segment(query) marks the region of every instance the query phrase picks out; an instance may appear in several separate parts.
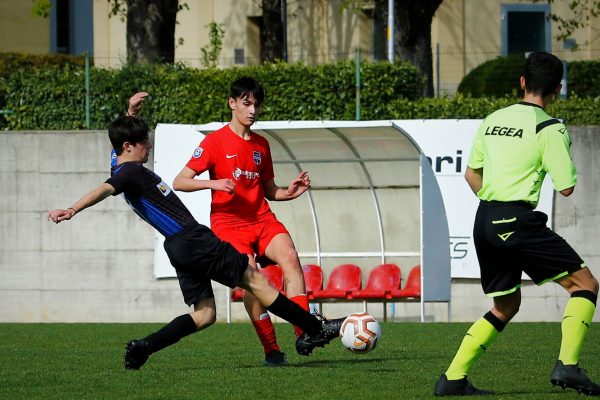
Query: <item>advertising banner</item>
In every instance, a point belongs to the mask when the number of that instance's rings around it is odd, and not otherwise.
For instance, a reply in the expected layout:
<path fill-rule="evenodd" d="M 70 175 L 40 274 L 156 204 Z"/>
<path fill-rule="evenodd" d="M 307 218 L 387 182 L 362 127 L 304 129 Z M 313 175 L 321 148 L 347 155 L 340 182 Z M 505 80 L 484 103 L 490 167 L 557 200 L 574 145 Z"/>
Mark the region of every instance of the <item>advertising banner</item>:
<path fill-rule="evenodd" d="M 472 237 L 473 222 L 478 204 L 478 199 L 470 189 L 464 178 L 473 139 L 481 122 L 480 120 L 395 120 L 393 121 L 367 121 L 370 128 L 380 125 L 389 129 L 390 124 L 398 130 L 398 134 L 404 134 L 411 138 L 429 160 L 441 192 L 448 222 L 451 263 L 451 275 L 455 278 L 479 278 L 479 269 Z M 213 123 L 201 125 L 158 124 L 155 135 L 154 170 L 167 184 L 171 185 L 175 177 L 188 161 L 206 133 L 219 129 L 224 123 Z M 211 194 L 207 189 L 196 193 L 176 193 L 200 223 L 209 226 Z M 163 249 L 163 238 L 157 232 L 155 250 L 155 277 L 174 277 L 175 273 Z M 543 185 L 538 209 L 549 216 L 548 225 L 552 227 L 552 207 L 553 191 L 550 179 L 546 179 Z M 323 128 L 322 124 L 333 127 L 337 123 L 346 127 L 353 125 L 351 121 L 329 121 L 325 122 L 307 121 L 292 121 L 285 124 L 286 128 L 297 129 Z M 261 122 L 256 124 L 255 129 L 284 129 L 279 122 Z M 203 174 L 200 179 L 208 179 L 208 174 Z"/>

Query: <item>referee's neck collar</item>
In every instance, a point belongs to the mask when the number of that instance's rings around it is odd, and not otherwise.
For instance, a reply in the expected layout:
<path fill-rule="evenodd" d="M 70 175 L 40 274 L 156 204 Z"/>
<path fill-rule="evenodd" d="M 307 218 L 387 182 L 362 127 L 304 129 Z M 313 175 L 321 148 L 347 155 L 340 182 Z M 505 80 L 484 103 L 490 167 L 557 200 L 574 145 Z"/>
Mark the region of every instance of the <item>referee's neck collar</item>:
<path fill-rule="evenodd" d="M 544 108 L 540 106 L 540 105 L 529 102 L 524 101 L 520 101 L 518 104 L 529 106 L 532 106 L 537 107 L 542 109 Z"/>

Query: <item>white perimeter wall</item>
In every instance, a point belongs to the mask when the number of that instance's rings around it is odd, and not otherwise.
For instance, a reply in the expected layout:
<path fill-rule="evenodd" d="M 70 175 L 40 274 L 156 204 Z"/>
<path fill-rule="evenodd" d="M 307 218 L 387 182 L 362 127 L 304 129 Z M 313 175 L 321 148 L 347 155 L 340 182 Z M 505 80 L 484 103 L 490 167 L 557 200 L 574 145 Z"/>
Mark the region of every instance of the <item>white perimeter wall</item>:
<path fill-rule="evenodd" d="M 55 225 L 47 221 L 47 210 L 54 208 L 65 208 L 87 191 L 94 188 L 108 177 L 109 144 L 105 131 L 88 132 L 0 132 L 0 265 L 0 322 L 165 322 L 188 310 L 182 300 L 177 281 L 172 279 L 156 280 L 153 276 L 153 262 L 154 232 L 131 211 L 120 197 L 111 198 L 75 217 L 72 221 Z M 555 230 L 569 241 L 587 262 L 596 276 L 600 278 L 600 247 L 597 243 L 600 232 L 600 213 L 596 199 L 600 198 L 600 160 L 600 127 L 571 127 L 572 152 L 579 175 L 579 182 L 574 194 L 569 198 L 556 197 L 554 220 Z M 558 285 L 550 284 L 539 287 L 526 284 L 523 289 L 523 303 L 516 321 L 559 321 L 567 295 Z M 473 321 L 489 309 L 491 302 L 483 296 L 478 280 L 460 280 L 453 281 L 451 315 L 453 321 Z M 388 314 L 400 321 L 419 319 L 419 304 L 396 303 L 394 310 L 388 304 Z M 361 309 L 363 304 L 326 304 L 323 309 L 327 315 L 334 316 Z M 427 320 L 444 321 L 448 318 L 445 304 L 428 304 L 426 308 Z M 219 321 L 226 320 L 226 293 L 223 287 L 215 285 Z M 233 320 L 248 320 L 240 303 L 233 305 Z M 378 318 L 383 314 L 381 304 L 371 304 L 368 309 Z M 600 320 L 599 312 L 594 320 Z"/>

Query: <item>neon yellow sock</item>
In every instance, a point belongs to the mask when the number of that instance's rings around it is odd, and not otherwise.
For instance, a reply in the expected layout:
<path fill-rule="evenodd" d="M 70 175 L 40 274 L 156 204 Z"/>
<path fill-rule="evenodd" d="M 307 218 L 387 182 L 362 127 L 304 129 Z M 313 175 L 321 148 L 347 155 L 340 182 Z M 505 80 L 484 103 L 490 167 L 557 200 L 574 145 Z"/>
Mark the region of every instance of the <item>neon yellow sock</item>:
<path fill-rule="evenodd" d="M 493 344 L 499 333 L 490 322 L 483 318 L 481 318 L 472 325 L 465 336 L 454 358 L 445 374 L 448 380 L 456 380 L 464 378 L 468 373 L 474 364 L 488 347 Z"/>
<path fill-rule="evenodd" d="M 573 365 L 578 363 L 583 343 L 586 337 L 594 314 L 595 308 L 594 303 L 587 299 L 582 297 L 571 297 L 566 305 L 561 325 L 562 337 L 559 358 L 565 365 Z"/>

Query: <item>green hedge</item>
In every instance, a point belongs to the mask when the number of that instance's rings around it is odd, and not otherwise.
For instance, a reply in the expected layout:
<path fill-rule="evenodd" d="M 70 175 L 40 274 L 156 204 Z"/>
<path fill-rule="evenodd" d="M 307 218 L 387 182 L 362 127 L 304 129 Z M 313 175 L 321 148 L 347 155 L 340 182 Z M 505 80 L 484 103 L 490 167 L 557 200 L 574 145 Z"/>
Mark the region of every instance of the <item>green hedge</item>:
<path fill-rule="evenodd" d="M 472 70 L 463 78 L 458 87 L 458 93 L 475 97 L 483 97 L 487 96 L 498 97 L 520 94 L 519 78 L 523 73 L 526 59 L 521 55 L 512 55 L 505 57 L 500 57 L 483 63 Z M 600 96 L 600 61 L 574 61 L 567 64 L 568 97 L 575 96 L 580 98 Z"/>
<path fill-rule="evenodd" d="M 9 90 L 7 81 L 10 75 L 20 70 L 30 71 L 50 68 L 65 67 L 69 66 L 83 68 L 85 64 L 85 57 L 72 55 L 54 54 L 36 55 L 16 53 L 0 53 L 0 110 L 7 110 L 6 99 L 9 93 Z M 6 126 L 6 121 L 4 118 L 4 114 L 0 114 L 0 128 Z M 90 63 L 93 64 L 93 60 L 90 59 Z"/>
<path fill-rule="evenodd" d="M 454 98 L 424 98 L 417 101 L 408 101 L 404 99 L 399 99 L 388 104 L 388 114 L 390 119 L 481 119 L 498 109 L 518 102 L 521 98 L 510 96 L 495 98 L 473 98 L 468 96 L 459 95 Z M 559 100 L 548 105 L 547 112 L 551 115 L 564 120 L 567 125 L 600 125 L 600 113 L 596 110 L 600 109 L 600 97 L 592 98 L 582 98 L 574 97 L 567 100 Z"/>
<path fill-rule="evenodd" d="M 310 67 L 299 64 L 277 63 L 242 68 L 197 70 L 180 65 L 161 65 L 129 66 L 116 70 L 91 68 L 91 128 L 104 128 L 118 115 L 124 112 L 128 98 L 137 91 L 144 90 L 153 96 L 146 101 L 143 116 L 152 125 L 158 122 L 169 123 L 197 123 L 230 120 L 227 104 L 230 82 L 243 75 L 255 76 L 264 85 L 267 97 L 261 115 L 262 120 L 300 120 L 355 119 L 355 69 L 352 61 Z M 85 111 L 84 68 L 67 65 L 40 69 L 19 69 L 12 73 L 6 81 L 8 92 L 6 107 L 14 112 L 6 116 L 5 128 L 16 130 L 23 129 L 80 129 L 85 127 Z M 385 105 L 399 98 L 416 99 L 422 91 L 423 79 L 414 67 L 406 63 L 365 63 L 362 67 L 362 104 L 365 118 L 374 119 L 385 118 Z"/>
<path fill-rule="evenodd" d="M 458 87 L 457 92 L 463 94 L 478 98 L 487 96 L 496 97 L 501 97 L 510 94 L 521 94 L 519 79 L 523 72 L 525 64 L 525 58 L 521 55 L 513 55 L 505 57 L 500 57 L 483 63 L 473 69 L 463 78 Z"/>
<path fill-rule="evenodd" d="M 569 96 L 574 95 L 581 97 L 595 97 L 600 96 L 600 61 L 575 61 L 569 63 L 567 68 L 568 74 L 568 90 Z"/>
<path fill-rule="evenodd" d="M 263 83 L 267 96 L 261 115 L 261 120 L 355 120 L 355 70 L 352 61 L 311 67 L 296 64 L 278 63 L 242 68 L 198 70 L 179 65 L 163 65 L 127 66 L 120 69 L 91 68 L 91 129 L 104 129 L 112 120 L 125 111 L 128 98 L 137 91 L 146 90 L 152 95 L 146 102 L 142 116 L 153 127 L 157 122 L 194 124 L 231 119 L 227 101 L 229 86 L 233 80 L 243 75 L 254 76 Z M 0 55 L 0 108 L 12 110 L 12 114 L 0 116 L 0 129 L 22 130 L 85 129 L 85 80 L 82 57 L 39 57 L 33 61 L 11 55 L 12 61 L 8 62 Z M 364 63 L 362 67 L 361 116 L 363 120 L 390 119 L 436 119 L 483 118 L 496 109 L 519 101 L 517 94 L 493 98 L 458 94 L 455 98 L 419 98 L 424 80 L 412 66 L 402 63 L 384 63 Z M 549 105 L 548 112 L 572 125 L 600 125 L 600 98 L 582 98 L 574 96 L 567 100 Z M 571 63 L 571 76 L 590 72 L 590 64 Z M 586 78 L 591 87 L 599 79 L 597 74 Z M 575 82 L 569 88 L 574 90 Z"/>

